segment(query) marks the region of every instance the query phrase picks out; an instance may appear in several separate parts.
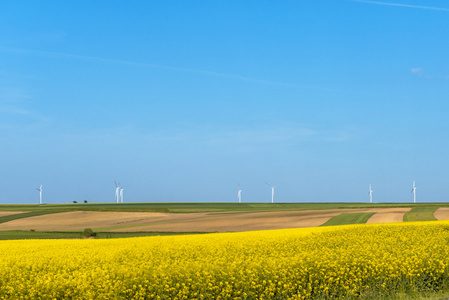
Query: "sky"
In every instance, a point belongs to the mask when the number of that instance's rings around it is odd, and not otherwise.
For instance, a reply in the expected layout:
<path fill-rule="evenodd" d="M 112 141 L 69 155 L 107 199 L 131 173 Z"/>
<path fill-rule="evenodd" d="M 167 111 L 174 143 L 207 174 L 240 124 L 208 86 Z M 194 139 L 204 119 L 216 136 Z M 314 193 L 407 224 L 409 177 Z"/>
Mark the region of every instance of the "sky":
<path fill-rule="evenodd" d="M 266 183 L 276 185 L 274 202 L 369 202 L 368 189 L 372 182 L 374 202 L 412 202 L 412 179 L 416 178 L 417 202 L 448 202 L 449 96 L 449 3 L 445 0 L 390 0 L 378 1 L 344 0 L 248 1 L 0 1 L 0 203 L 39 203 L 39 193 L 36 189 L 43 183 L 43 203 L 101 202 L 114 202 L 116 180 L 124 187 L 124 202 L 237 202 L 238 183 L 242 189 L 242 202 L 271 202 L 271 189 Z"/>

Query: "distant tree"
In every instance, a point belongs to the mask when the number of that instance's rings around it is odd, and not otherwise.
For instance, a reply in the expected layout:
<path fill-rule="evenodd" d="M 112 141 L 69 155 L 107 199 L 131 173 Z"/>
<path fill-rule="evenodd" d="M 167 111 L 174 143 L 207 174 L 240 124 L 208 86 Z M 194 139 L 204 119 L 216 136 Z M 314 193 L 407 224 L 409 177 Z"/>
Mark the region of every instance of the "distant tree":
<path fill-rule="evenodd" d="M 78 201 L 73 201 L 74 204 L 78 203 L 76 202 Z"/>
<path fill-rule="evenodd" d="M 88 201 L 86 200 L 84 200 L 84 203 L 88 203 Z"/>
<path fill-rule="evenodd" d="M 84 230 L 82 234 L 85 238 L 93 237 L 96 236 L 96 232 L 95 234 L 91 228 L 87 228 L 85 229 Z"/>

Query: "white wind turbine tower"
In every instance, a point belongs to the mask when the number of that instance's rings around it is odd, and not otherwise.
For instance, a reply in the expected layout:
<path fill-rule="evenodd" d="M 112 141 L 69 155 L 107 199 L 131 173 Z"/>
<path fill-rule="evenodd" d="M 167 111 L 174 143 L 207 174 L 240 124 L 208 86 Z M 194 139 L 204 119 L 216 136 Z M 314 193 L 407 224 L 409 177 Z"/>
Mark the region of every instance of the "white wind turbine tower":
<path fill-rule="evenodd" d="M 42 192 L 43 188 L 42 190 L 42 184 L 39 186 L 41 187 L 36 189 L 39 191 L 40 197 L 40 204 L 42 204 Z"/>
<path fill-rule="evenodd" d="M 267 185 L 271 187 L 272 191 L 272 203 L 274 203 L 274 190 L 276 186 L 271 186 L 269 183 L 265 182 Z"/>
<path fill-rule="evenodd" d="M 242 191 L 240 187 L 240 183 L 239 182 L 238 189 L 238 202 L 241 203 L 241 193 Z"/>
<path fill-rule="evenodd" d="M 415 182 L 415 178 L 413 178 L 413 187 L 411 191 L 412 194 L 413 192 L 414 202 L 415 204 L 416 202 L 416 189 Z"/>
<path fill-rule="evenodd" d="M 123 203 L 123 191 L 124 189 L 121 185 L 120 190 L 120 202 Z"/>
<path fill-rule="evenodd" d="M 117 203 L 119 203 L 119 189 L 120 189 L 119 185 L 117 185 L 116 181 L 114 181 L 116 186 L 115 198 Z"/>
<path fill-rule="evenodd" d="M 370 203 L 372 203 L 372 197 L 373 191 L 371 186 L 371 182 L 370 181 L 369 190 L 369 195 Z"/>

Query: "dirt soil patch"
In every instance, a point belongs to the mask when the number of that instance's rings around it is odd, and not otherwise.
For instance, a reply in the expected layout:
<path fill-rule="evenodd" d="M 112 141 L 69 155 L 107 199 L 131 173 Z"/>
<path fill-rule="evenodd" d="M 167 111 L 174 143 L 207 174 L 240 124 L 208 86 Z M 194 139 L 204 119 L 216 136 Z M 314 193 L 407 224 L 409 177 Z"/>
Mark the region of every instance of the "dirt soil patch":
<path fill-rule="evenodd" d="M 404 214 L 410 211 L 411 208 L 380 208 L 378 209 L 370 209 L 367 211 L 373 212 L 377 212 L 366 222 L 369 223 L 384 223 L 399 222 L 403 222 Z"/>
<path fill-rule="evenodd" d="M 0 217 L 12 215 L 24 213 L 26 213 L 26 211 L 0 211 Z"/>
<path fill-rule="evenodd" d="M 165 214 L 161 213 L 133 212 L 102 212 L 80 211 L 73 211 L 32 217 L 14 220 L 0 224 L 0 230 L 29 230 L 33 229 L 37 231 L 61 231 L 82 230 L 86 228 L 98 228 L 120 226 L 126 226 L 138 224 L 146 224 L 154 222 L 155 219 L 164 218 Z"/>
<path fill-rule="evenodd" d="M 438 208 L 434 213 L 434 217 L 438 220 L 448 220 L 449 218 L 449 207 L 441 207 L 443 208 Z"/>

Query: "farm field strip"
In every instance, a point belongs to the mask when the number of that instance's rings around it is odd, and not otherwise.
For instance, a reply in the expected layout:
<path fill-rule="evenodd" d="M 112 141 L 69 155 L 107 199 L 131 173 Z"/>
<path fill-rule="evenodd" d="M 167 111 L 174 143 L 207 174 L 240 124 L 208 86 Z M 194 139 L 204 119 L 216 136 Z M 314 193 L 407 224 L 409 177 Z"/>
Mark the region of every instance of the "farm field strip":
<path fill-rule="evenodd" d="M 101 212 L 79 211 L 74 211 L 70 212 L 63 212 L 56 214 L 48 214 L 26 218 L 14 220 L 12 220 L 6 223 L 0 224 L 0 230 L 31 230 L 31 229 L 39 231 L 63 231 L 82 230 L 86 228 L 100 228 L 118 226 L 128 226 L 156 222 L 155 219 L 162 218 L 167 214 L 143 212 Z M 47 213 L 44 211 L 37 211 L 32 213 L 41 214 Z"/>
<path fill-rule="evenodd" d="M 375 213 L 376 212 L 367 212 L 363 213 L 343 213 L 333 217 L 323 224 L 320 226 L 335 226 L 340 225 L 359 224 L 363 224 L 367 222 Z"/>
<path fill-rule="evenodd" d="M 100 228 L 95 228 L 95 231 L 100 231 L 98 232 L 105 231 L 110 231 L 120 229 L 124 229 L 140 227 L 155 225 L 166 224 L 168 223 L 146 223 L 144 224 L 124 225 L 122 226 L 115 226 Z"/>
<path fill-rule="evenodd" d="M 166 219 L 167 223 L 163 224 L 139 227 L 140 228 L 121 229 L 113 230 L 114 232 L 135 231 L 173 231 L 177 232 L 188 231 L 230 232 L 266 230 L 292 228 L 315 227 L 321 225 L 329 219 L 341 213 L 348 212 L 354 210 L 321 210 L 319 211 L 296 211 L 274 212 L 254 212 L 247 214 L 240 213 L 238 214 L 175 214 Z M 354 211 L 365 211 L 360 209 Z"/>
<path fill-rule="evenodd" d="M 331 225 L 362 223 L 391 222 L 402 221 L 401 217 L 411 208 L 370 208 L 368 209 L 344 209 L 261 212 L 215 213 L 174 213 L 136 212 L 115 212 L 81 211 L 60 212 L 52 211 L 37 211 L 1 217 L 0 231 L 4 230 L 41 231 L 79 231 L 90 227 L 96 231 L 127 232 L 152 231 L 158 232 L 162 231 L 169 232 L 211 232 L 246 231 L 312 227 L 319 226 L 327 222 Z M 429 215 L 436 207 L 419 207 L 413 208 L 421 214 Z M 354 218 L 355 214 L 363 214 L 362 219 Z"/>
<path fill-rule="evenodd" d="M 234 214 L 210 215 L 206 213 L 173 214 L 161 213 L 115 212 L 68 212 L 52 215 L 47 215 L 11 221 L 7 223 L 0 224 L 0 230 L 28 230 L 33 229 L 39 231 L 59 231 L 82 230 L 86 228 L 97 228 L 122 227 L 113 231 L 167 231 L 180 232 L 185 231 L 190 232 L 207 231 L 211 232 L 224 231 L 232 231 L 287 228 L 292 226 L 297 227 L 303 227 L 318 226 L 331 217 L 348 210 L 337 211 L 333 210 L 314 211 L 284 212 L 255 212 L 248 214 Z"/>
<path fill-rule="evenodd" d="M 388 208 L 386 209 L 380 209 L 366 222 L 369 223 L 382 223 L 399 222 L 403 222 L 404 217 L 405 213 L 409 212 L 411 208 Z M 372 209 L 373 211 L 376 209 Z"/>
<path fill-rule="evenodd" d="M 438 220 L 448 220 L 449 218 L 449 207 L 440 207 L 442 208 L 438 208 L 434 213 L 434 217 Z"/>
<path fill-rule="evenodd" d="M 105 227 L 94 227 L 93 229 L 97 234 L 97 238 L 104 238 L 141 236 L 164 235 L 170 234 L 171 235 L 180 234 L 183 232 L 169 231 L 163 231 L 159 232 L 154 230 L 150 231 L 146 231 L 141 229 L 148 229 L 143 227 L 157 225 L 166 225 L 170 223 L 148 223 L 128 225 L 124 225 Z M 0 231 L 0 239 L 15 239 L 50 238 L 80 238 L 81 234 L 81 229 L 76 230 L 64 231 L 55 231 L 51 232 L 43 231 L 17 231 Z M 411 208 L 383 208 L 381 209 L 370 209 L 358 214 L 363 214 L 377 212 L 366 222 L 369 223 L 402 222 L 403 215 Z M 349 219 L 345 218 L 339 221 L 337 220 L 343 216 L 341 215 L 337 215 L 329 221 L 335 220 L 329 224 L 332 225 L 339 225 L 360 223 L 360 220 L 352 218 Z M 81 216 L 85 217 L 91 214 L 90 212 L 80 212 Z M 66 214 L 57 216 L 66 222 Z M 142 221 L 142 214 L 138 213 L 137 216 L 138 221 Z M 107 235 L 106 232 L 114 232 L 118 234 Z M 209 213 L 208 216 L 217 215 L 214 213 Z M 195 215 L 187 214 L 190 218 Z M 113 214 L 114 218 L 116 218 L 118 214 Z M 128 231 L 129 235 L 122 235 Z M 129 212 L 124 214 L 129 217 Z M 182 215 L 176 214 L 175 216 L 179 217 Z M 93 212 L 93 215 L 98 214 L 97 212 Z M 127 223 L 122 221 L 117 221 L 121 223 Z M 353 213 L 348 215 L 356 215 Z M 200 233 L 198 230 L 194 232 Z"/>
<path fill-rule="evenodd" d="M 449 243 L 449 221 L 371 224 L 248 232 L 164 237 L 152 237 L 104 240 L 37 240 L 0 242 L 2 257 L 0 261 L 0 298 L 43 299 L 216 299 L 240 298 L 245 299 L 386 299 L 398 296 L 408 298 L 431 293 L 443 295 L 449 291 Z"/>
<path fill-rule="evenodd" d="M 0 216 L 0 224 L 13 221 L 13 220 L 26 219 L 33 217 L 60 213 L 59 211 L 32 211 L 30 212 L 12 213 L 2 216 Z"/>
<path fill-rule="evenodd" d="M 0 240 L 11 240 L 34 239 L 82 239 L 83 237 L 81 231 L 66 231 L 62 232 L 54 231 L 50 232 L 28 231 L 0 231 Z M 131 237 L 154 236 L 161 236 L 184 235 L 201 234 L 205 234 L 205 232 L 101 232 L 95 231 L 96 234 L 95 239 L 127 238 Z"/>
<path fill-rule="evenodd" d="M 435 211 L 439 208 L 437 207 L 413 207 L 409 212 L 404 215 L 404 221 L 408 222 L 411 221 L 428 221 L 437 220 L 434 215 Z"/>
<path fill-rule="evenodd" d="M 18 214 L 27 213 L 27 211 L 0 211 L 0 218 L 6 216 Z"/>

